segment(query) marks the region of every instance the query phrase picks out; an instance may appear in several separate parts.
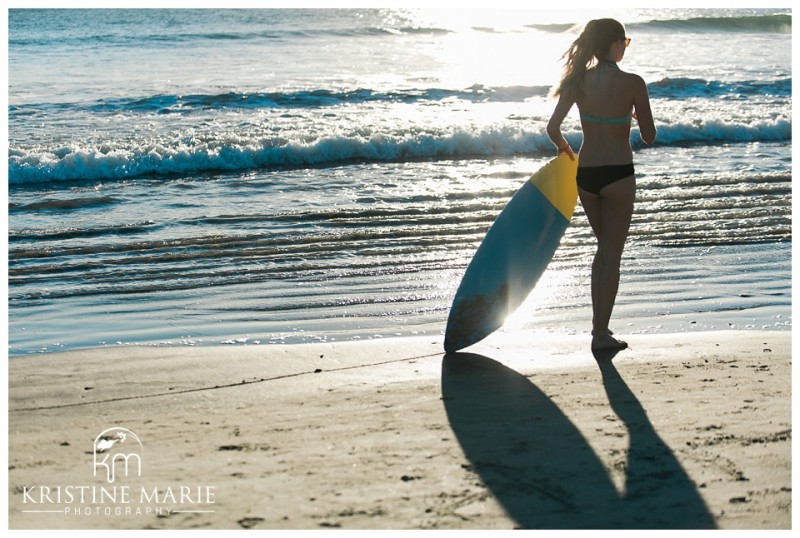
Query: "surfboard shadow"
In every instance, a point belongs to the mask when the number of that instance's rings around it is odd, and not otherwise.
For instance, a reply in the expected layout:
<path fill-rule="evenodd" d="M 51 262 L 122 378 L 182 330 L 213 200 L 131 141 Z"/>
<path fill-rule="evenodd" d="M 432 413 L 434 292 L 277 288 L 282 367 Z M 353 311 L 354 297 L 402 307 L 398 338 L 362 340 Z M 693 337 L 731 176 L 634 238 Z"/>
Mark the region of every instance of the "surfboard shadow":
<path fill-rule="evenodd" d="M 442 389 L 444 405 L 452 428 L 469 462 L 469 470 L 475 473 L 521 529 L 627 529 L 715 528 L 714 521 L 694 486 L 669 449 L 654 430 L 640 404 L 609 361 L 599 361 L 606 391 L 612 407 L 631 432 L 625 493 L 618 493 L 602 462 L 577 428 L 549 397 L 528 378 L 484 356 L 467 353 L 446 354 L 442 366 Z"/>

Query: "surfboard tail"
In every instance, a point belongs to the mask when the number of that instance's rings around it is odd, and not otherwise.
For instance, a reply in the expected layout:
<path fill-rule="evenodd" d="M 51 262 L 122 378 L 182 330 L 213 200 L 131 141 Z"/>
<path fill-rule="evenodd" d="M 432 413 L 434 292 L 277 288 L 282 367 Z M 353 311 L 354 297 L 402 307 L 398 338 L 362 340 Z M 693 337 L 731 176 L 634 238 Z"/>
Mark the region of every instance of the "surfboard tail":
<path fill-rule="evenodd" d="M 513 242 L 509 246 L 510 252 L 505 256 L 499 255 L 496 259 L 495 268 L 497 273 L 505 276 L 492 291 L 481 293 L 457 292 L 451 308 L 445 333 L 444 348 L 447 353 L 455 352 L 479 342 L 502 326 L 506 320 L 527 298 L 545 271 L 559 245 L 569 221 L 555 214 L 548 228 L 549 233 L 543 236 L 544 240 L 536 244 L 534 249 L 528 242 Z"/>
<path fill-rule="evenodd" d="M 444 341 L 444 348 L 447 353 L 452 353 L 476 343 L 484 338 L 502 325 L 507 317 L 510 303 L 509 285 L 506 281 L 496 292 L 489 294 L 481 294 L 458 298 L 452 306 Z"/>

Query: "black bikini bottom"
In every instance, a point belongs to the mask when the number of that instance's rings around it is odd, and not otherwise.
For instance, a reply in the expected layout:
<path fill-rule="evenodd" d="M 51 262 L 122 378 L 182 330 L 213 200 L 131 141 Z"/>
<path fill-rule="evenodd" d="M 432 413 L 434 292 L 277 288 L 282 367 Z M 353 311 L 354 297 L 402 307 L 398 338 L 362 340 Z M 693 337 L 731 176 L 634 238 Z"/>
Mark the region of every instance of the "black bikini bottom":
<path fill-rule="evenodd" d="M 579 166 L 577 170 L 577 183 L 580 188 L 594 194 L 599 194 L 603 188 L 617 181 L 628 177 L 634 175 L 634 165 L 632 163 L 623 165 L 613 165 L 582 167 Z"/>

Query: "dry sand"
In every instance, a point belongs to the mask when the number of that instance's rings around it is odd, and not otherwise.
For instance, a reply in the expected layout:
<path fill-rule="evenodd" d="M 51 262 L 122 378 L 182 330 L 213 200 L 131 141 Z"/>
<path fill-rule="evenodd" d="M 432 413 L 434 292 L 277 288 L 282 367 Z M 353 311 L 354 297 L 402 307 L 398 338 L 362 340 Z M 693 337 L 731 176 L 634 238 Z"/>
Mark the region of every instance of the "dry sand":
<path fill-rule="evenodd" d="M 118 347 L 10 359 L 9 363 L 9 527 L 14 528 L 302 529 L 335 528 L 450 529 L 575 528 L 658 528 L 790 529 L 791 523 L 791 336 L 789 332 L 728 331 L 629 337 L 631 349 L 597 361 L 588 351 L 586 337 L 533 334 L 498 334 L 460 354 L 443 357 L 439 337 L 312 345 L 181 348 Z M 137 435 L 141 446 L 128 439 L 125 454 L 136 453 L 142 466 L 131 465 L 128 476 L 118 469 L 113 485 L 102 472 L 95 476 L 94 438 L 111 427 L 124 427 Z"/>

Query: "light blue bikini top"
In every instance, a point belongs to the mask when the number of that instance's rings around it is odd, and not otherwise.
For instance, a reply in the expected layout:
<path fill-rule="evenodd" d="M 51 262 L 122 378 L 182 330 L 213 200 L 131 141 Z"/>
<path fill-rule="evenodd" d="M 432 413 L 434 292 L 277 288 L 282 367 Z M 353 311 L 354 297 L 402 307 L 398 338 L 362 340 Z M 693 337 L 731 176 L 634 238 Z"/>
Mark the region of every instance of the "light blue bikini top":
<path fill-rule="evenodd" d="M 632 119 L 632 113 L 626 114 L 628 115 L 617 117 L 598 117 L 584 114 L 580 114 L 581 120 L 587 122 L 591 123 L 610 124 L 624 124 L 629 123 Z"/>
<path fill-rule="evenodd" d="M 632 119 L 632 113 L 626 114 L 628 115 L 617 117 L 598 117 L 585 114 L 580 114 L 581 120 L 588 123 L 611 124 L 624 124 L 629 123 Z M 607 61 L 602 64 L 603 72 L 608 72 L 609 67 L 618 68 L 617 64 L 615 62 Z"/>

